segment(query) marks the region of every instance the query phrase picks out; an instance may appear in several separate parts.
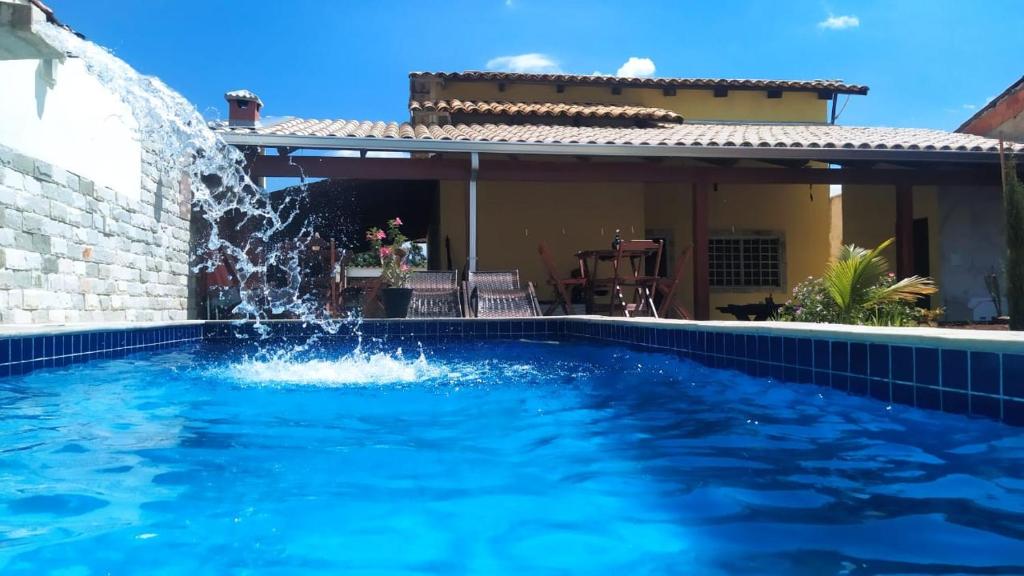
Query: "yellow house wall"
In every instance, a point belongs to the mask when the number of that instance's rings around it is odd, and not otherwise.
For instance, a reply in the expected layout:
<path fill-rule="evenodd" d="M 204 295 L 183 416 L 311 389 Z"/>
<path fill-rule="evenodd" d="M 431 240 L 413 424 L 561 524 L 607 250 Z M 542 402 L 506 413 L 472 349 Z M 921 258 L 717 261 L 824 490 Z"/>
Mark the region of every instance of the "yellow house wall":
<path fill-rule="evenodd" d="M 682 248 L 692 243 L 692 198 L 689 184 L 589 184 L 498 182 L 480 182 L 478 194 L 479 268 L 483 270 L 519 269 L 523 279 L 536 283 L 541 299 L 551 299 L 551 291 L 545 286 L 546 274 L 536 251 L 538 241 L 545 241 L 551 249 L 559 271 L 566 275 L 577 265 L 573 254 L 579 249 L 608 247 L 617 227 L 625 238 L 642 238 L 648 230 L 671 230 L 673 239 L 672 253 L 665 256 L 672 264 Z M 794 283 L 821 272 L 830 255 L 831 245 L 829 241 L 831 211 L 827 186 L 813 186 L 814 202 L 807 186 L 721 186 L 709 196 L 709 226 L 712 233 L 719 231 L 779 231 L 785 235 L 785 286 L 772 291 L 778 303 L 785 300 Z M 454 266 L 463 271 L 466 261 L 467 188 L 465 182 L 443 182 L 441 186 L 441 236 L 450 236 Z M 713 307 L 736 303 L 749 303 L 763 300 L 770 293 L 766 290 L 744 291 L 711 290 L 712 318 L 728 319 Z M 685 272 L 676 299 L 692 311 L 692 273 Z"/>
<path fill-rule="evenodd" d="M 895 186 L 844 185 L 842 199 L 842 216 L 843 244 L 855 244 L 862 247 L 873 248 L 885 240 L 895 236 L 896 207 Z M 928 218 L 930 275 L 936 282 L 941 292 L 941 241 L 939 230 L 937 188 L 929 186 L 918 186 L 913 188 L 914 206 L 914 218 Z M 896 256 L 895 247 L 891 246 L 883 254 L 889 261 L 891 268 L 895 271 Z"/>
<path fill-rule="evenodd" d="M 815 92 L 783 92 L 782 98 L 768 99 L 765 91 L 741 90 L 730 91 L 727 97 L 715 98 L 711 90 L 678 90 L 675 96 L 665 96 L 661 89 L 623 87 L 620 95 L 612 95 L 610 86 L 566 85 L 564 93 L 557 93 L 554 85 L 507 83 L 505 91 L 499 91 L 497 83 L 485 82 L 448 82 L 443 86 L 435 86 L 431 97 L 435 99 L 449 99 L 526 102 L 576 102 L 630 105 L 665 108 L 681 114 L 686 121 L 711 120 L 809 122 L 824 122 L 827 118 L 829 100 L 819 100 Z"/>
<path fill-rule="evenodd" d="M 785 185 L 721 185 L 709 194 L 709 233 L 782 232 L 785 242 L 785 286 L 772 290 L 725 290 L 712 288 L 710 295 L 711 319 L 733 319 L 715 310 L 717 306 L 759 302 L 771 293 L 777 302 L 784 302 L 796 282 L 821 272 L 830 255 L 831 247 L 829 236 L 832 213 L 827 186 Z M 648 184 L 645 196 L 647 223 L 649 229 L 672 228 L 676 245 L 675 252 L 692 243 L 691 209 L 692 199 L 689 185 Z M 687 274 L 678 289 L 678 300 L 692 311 L 692 274 Z"/>

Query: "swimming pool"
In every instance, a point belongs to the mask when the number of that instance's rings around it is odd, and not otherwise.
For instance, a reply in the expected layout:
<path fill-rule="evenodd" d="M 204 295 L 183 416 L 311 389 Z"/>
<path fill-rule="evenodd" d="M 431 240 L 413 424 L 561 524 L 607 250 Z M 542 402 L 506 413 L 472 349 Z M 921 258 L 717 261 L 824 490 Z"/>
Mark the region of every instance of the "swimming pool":
<path fill-rule="evenodd" d="M 294 355 L 244 356 L 254 349 L 229 341 L 186 342 L 164 349 L 41 370 L 0 380 L 2 459 L 0 526 L 0 572 L 7 574 L 79 573 L 310 574 L 543 574 L 713 574 L 1024 573 L 1024 434 L 1005 425 L 851 396 L 830 388 L 795 385 L 706 367 L 671 353 L 538 334 L 519 339 L 416 344 L 415 340 L 368 342 L 357 355 L 350 340 L 324 341 Z"/>

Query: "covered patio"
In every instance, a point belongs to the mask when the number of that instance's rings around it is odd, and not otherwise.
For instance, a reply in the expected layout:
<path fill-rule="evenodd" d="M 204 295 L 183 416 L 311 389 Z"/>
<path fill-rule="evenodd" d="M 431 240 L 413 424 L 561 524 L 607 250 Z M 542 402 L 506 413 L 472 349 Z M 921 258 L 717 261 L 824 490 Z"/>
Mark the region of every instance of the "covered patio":
<path fill-rule="evenodd" d="M 925 210 L 923 203 L 938 203 L 955 213 L 957 203 L 972 203 L 983 197 L 999 209 L 1000 143 L 972 135 L 930 130 L 852 127 L 808 124 L 683 124 L 660 128 L 626 128 L 484 124 L 441 126 L 323 120 L 288 119 L 264 126 L 216 125 L 225 141 L 246 150 L 252 178 L 293 177 L 388 181 L 430 181 L 439 183 L 442 203 L 461 207 L 434 216 L 437 229 L 452 242 L 447 259 L 432 248 L 431 268 L 469 270 L 502 268 L 519 261 L 531 280 L 531 261 L 539 268 L 535 246 L 546 238 L 534 230 L 552 230 L 561 221 L 591 219 L 587 206 L 591 191 L 595 200 L 608 187 L 620 187 L 612 204 L 629 213 L 631 196 L 641 204 L 647 196 L 647 220 L 678 221 L 676 247 L 692 245 L 692 270 L 684 276 L 688 289 L 680 297 L 695 319 L 711 319 L 716 301 L 710 249 L 713 229 L 751 227 L 745 224 L 780 202 L 756 198 L 808 198 L 816 217 L 828 217 L 826 246 L 815 248 L 800 272 L 822 267 L 841 242 L 871 243 L 871 229 L 896 237 L 894 260 L 899 277 L 920 273 L 920 254 L 915 255 L 915 216 Z M 954 227 L 949 218 L 934 218 L 930 237 L 943 239 L 942 252 L 959 243 L 989 252 L 974 257 L 999 261 L 998 246 L 983 247 L 971 242 L 973 223 Z M 499 231 L 508 229 L 511 213 L 503 214 L 502 206 L 515 203 L 516 196 L 529 197 L 535 209 L 514 224 L 527 240 L 514 242 Z M 551 224 L 543 199 L 557 198 L 563 189 L 579 210 L 556 213 Z M 615 226 L 610 224 L 585 241 L 592 245 L 574 245 L 575 251 L 610 242 Z M 962 272 L 953 264 L 944 263 L 939 286 L 959 275 L 975 273 L 967 261 Z M 1001 210 L 989 215 L 988 226 L 1002 231 Z M 641 237 L 657 225 L 640 230 L 623 228 L 623 236 Z M 852 209 L 837 187 L 848 197 L 868 189 Z M 782 300 L 797 278 L 788 278 L 777 292 Z M 369 152 L 403 153 L 409 157 L 368 157 Z M 791 233 L 787 241 L 796 246 L 812 242 Z M 558 248 L 563 268 L 570 257 L 566 246 Z M 1018 154 L 1024 147 L 1007 145 L 1003 154 Z M 938 246 L 932 245 L 933 259 L 942 258 Z M 937 215 L 944 208 L 928 207 Z M 496 251 L 512 256 L 495 258 Z"/>

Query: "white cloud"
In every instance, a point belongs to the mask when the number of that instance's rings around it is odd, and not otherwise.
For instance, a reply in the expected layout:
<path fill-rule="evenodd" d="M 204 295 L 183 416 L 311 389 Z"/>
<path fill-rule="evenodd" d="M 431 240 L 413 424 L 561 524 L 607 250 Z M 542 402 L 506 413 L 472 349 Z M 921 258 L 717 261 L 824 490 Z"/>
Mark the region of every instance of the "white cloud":
<path fill-rule="evenodd" d="M 649 58 L 630 57 L 616 72 L 616 76 L 623 77 L 648 77 L 654 75 L 656 68 L 654 62 Z"/>
<path fill-rule="evenodd" d="M 544 54 L 538 53 L 527 53 L 525 54 L 494 57 L 486 63 L 486 68 L 490 70 L 496 70 L 521 73 L 556 73 L 560 71 L 557 61 Z"/>
<path fill-rule="evenodd" d="M 825 29 L 839 30 L 859 27 L 860 21 L 857 16 L 847 15 L 839 15 L 841 16 L 830 15 L 828 18 L 818 23 L 818 27 Z"/>
<path fill-rule="evenodd" d="M 977 105 L 973 104 L 963 104 L 962 107 L 966 110 L 972 111 L 977 109 Z"/>

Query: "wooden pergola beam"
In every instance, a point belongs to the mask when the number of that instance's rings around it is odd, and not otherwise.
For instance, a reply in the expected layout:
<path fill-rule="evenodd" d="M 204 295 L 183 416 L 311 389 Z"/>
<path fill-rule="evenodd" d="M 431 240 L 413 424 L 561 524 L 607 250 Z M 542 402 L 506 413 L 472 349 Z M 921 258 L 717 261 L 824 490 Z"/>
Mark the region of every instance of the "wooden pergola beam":
<path fill-rule="evenodd" d="M 701 166 L 679 166 L 641 162 L 561 162 L 480 158 L 479 181 L 596 182 L 686 182 L 704 181 L 721 184 L 853 184 L 876 185 L 999 185 L 1000 173 L 997 165 L 978 167 L 973 166 L 944 169 L 887 169 L 846 168 L 838 169 L 806 168 L 748 168 Z M 259 156 L 250 157 L 251 177 L 304 177 L 380 180 L 469 180 L 469 161 L 462 158 L 373 158 L 294 156 Z"/>

